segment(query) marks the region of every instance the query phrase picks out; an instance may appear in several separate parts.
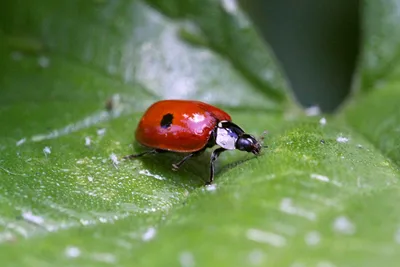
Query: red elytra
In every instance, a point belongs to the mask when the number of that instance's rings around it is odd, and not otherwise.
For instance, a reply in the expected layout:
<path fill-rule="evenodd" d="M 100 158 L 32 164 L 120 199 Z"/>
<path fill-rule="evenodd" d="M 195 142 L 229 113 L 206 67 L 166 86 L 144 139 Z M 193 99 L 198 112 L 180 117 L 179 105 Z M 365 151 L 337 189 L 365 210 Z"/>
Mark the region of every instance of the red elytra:
<path fill-rule="evenodd" d="M 203 102 L 192 100 L 163 100 L 155 103 L 149 107 L 142 117 L 136 130 L 136 140 L 141 144 L 149 148 L 149 150 L 138 154 L 134 154 L 124 157 L 126 159 L 133 159 L 148 154 L 152 154 L 165 151 L 188 154 L 180 161 L 172 165 L 174 169 L 178 169 L 184 162 L 190 158 L 203 152 L 208 148 L 218 145 L 220 147 L 214 150 L 211 156 L 210 163 L 210 175 L 207 184 L 211 184 L 214 179 L 214 162 L 223 151 L 237 149 L 243 151 L 250 152 L 256 155 L 260 153 L 262 145 L 251 135 L 247 134 L 238 126 L 232 122 L 229 114 L 219 108 Z"/>

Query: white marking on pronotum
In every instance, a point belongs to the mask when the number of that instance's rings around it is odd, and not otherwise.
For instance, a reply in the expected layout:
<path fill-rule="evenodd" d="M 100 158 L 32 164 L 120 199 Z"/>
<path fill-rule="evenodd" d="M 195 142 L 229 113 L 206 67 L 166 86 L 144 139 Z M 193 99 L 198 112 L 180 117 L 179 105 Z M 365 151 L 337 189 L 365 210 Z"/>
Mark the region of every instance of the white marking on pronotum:
<path fill-rule="evenodd" d="M 194 267 L 195 265 L 195 261 L 192 253 L 187 251 L 183 251 L 179 256 L 179 261 L 181 266 L 184 267 Z"/>
<path fill-rule="evenodd" d="M 333 229 L 337 232 L 343 234 L 350 235 L 355 233 L 356 229 L 355 230 L 355 226 L 347 217 L 343 216 L 340 216 L 335 219 L 333 223 Z"/>
<path fill-rule="evenodd" d="M 298 207 L 294 206 L 291 198 L 285 198 L 281 201 L 280 205 L 280 209 L 282 212 L 303 217 L 309 220 L 314 221 L 316 218 L 316 214 L 311 211 Z"/>
<path fill-rule="evenodd" d="M 20 139 L 20 140 L 16 142 L 16 146 L 19 146 L 25 143 L 26 142 L 26 138 L 24 138 Z"/>
<path fill-rule="evenodd" d="M 217 129 L 216 140 L 216 144 L 222 147 L 223 148 L 230 150 L 234 150 L 236 148 L 235 145 L 237 140 L 238 139 L 230 135 L 230 133 L 227 129 L 218 127 Z"/>
<path fill-rule="evenodd" d="M 143 242 L 144 241 L 149 241 L 153 239 L 155 237 L 156 233 L 156 229 L 153 227 L 148 228 L 143 234 L 142 237 Z"/>
<path fill-rule="evenodd" d="M 27 221 L 38 225 L 42 225 L 44 222 L 44 218 L 41 217 L 33 214 L 32 213 L 31 211 L 27 211 L 22 213 L 22 218 Z"/>
<path fill-rule="evenodd" d="M 80 256 L 81 254 L 81 252 L 79 248 L 77 247 L 72 246 L 68 246 L 65 250 L 65 256 L 69 258 L 76 258 Z"/>
<path fill-rule="evenodd" d="M 341 136 L 337 137 L 336 141 L 340 143 L 347 143 L 349 140 L 349 138 Z"/>
<path fill-rule="evenodd" d="M 152 174 L 149 170 L 141 170 L 140 169 L 139 174 L 145 175 L 159 180 L 165 180 L 165 178 L 161 176 L 156 174 Z"/>
<path fill-rule="evenodd" d="M 286 245 L 286 238 L 280 235 L 273 233 L 257 229 L 248 229 L 246 235 L 248 239 L 257 242 L 269 244 L 276 247 L 282 247 Z"/>
<path fill-rule="evenodd" d="M 223 127 L 223 124 L 227 121 L 222 121 L 218 123 L 218 126 L 216 136 L 216 144 L 226 149 L 231 150 L 235 149 L 237 147 L 235 146 L 237 139 L 237 137 L 234 133 L 232 136 L 232 133 L 230 131 Z"/>

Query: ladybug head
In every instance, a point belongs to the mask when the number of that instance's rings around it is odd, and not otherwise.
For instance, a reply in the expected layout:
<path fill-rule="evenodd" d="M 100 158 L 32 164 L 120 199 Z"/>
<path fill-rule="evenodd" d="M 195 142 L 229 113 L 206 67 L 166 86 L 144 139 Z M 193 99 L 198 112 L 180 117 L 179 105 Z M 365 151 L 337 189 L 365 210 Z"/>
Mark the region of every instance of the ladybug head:
<path fill-rule="evenodd" d="M 249 134 L 244 133 L 237 139 L 235 145 L 236 149 L 243 151 L 250 152 L 256 155 L 260 154 L 261 150 L 261 146 L 262 147 L 259 141 L 251 135 Z"/>
<path fill-rule="evenodd" d="M 222 121 L 217 124 L 216 130 L 216 138 L 215 140 L 218 145 L 226 149 L 230 150 L 237 149 L 243 151 L 250 152 L 256 155 L 260 154 L 262 146 L 260 142 L 256 138 L 251 135 L 246 133 L 237 125 L 230 121 Z"/>

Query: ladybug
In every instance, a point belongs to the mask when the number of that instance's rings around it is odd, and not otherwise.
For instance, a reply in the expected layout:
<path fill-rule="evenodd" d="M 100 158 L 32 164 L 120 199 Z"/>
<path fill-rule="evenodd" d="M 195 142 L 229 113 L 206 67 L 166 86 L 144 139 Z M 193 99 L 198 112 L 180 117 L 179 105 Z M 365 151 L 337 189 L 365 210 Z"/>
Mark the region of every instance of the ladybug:
<path fill-rule="evenodd" d="M 232 122 L 229 114 L 219 108 L 203 102 L 191 100 L 162 100 L 151 105 L 144 114 L 141 119 L 136 130 L 135 136 L 137 141 L 142 145 L 150 149 L 146 151 L 138 154 L 127 155 L 123 159 L 134 159 L 149 154 L 165 152 L 188 153 L 179 162 L 172 164 L 173 169 L 177 170 L 185 162 L 192 157 L 200 154 L 208 148 L 218 145 L 219 147 L 212 152 L 210 160 L 210 170 L 209 179 L 207 185 L 212 184 L 214 177 L 214 163 L 221 153 L 227 150 L 232 150 L 237 149 L 243 151 L 250 152 L 256 155 L 260 154 L 262 146 L 258 140 L 251 135 L 246 133 L 237 125 Z"/>

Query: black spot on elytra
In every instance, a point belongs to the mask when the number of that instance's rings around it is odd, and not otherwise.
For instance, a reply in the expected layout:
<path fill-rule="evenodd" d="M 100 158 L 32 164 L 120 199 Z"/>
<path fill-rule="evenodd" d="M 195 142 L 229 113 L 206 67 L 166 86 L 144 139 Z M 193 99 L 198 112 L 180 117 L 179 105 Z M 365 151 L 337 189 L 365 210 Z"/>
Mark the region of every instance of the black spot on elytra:
<path fill-rule="evenodd" d="M 165 114 L 162 119 L 160 123 L 160 126 L 165 129 L 170 127 L 172 123 L 173 119 L 173 115 L 169 113 L 167 114 Z"/>

